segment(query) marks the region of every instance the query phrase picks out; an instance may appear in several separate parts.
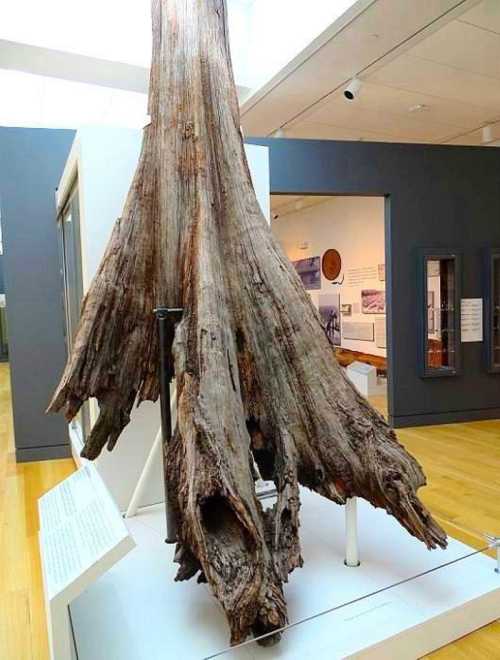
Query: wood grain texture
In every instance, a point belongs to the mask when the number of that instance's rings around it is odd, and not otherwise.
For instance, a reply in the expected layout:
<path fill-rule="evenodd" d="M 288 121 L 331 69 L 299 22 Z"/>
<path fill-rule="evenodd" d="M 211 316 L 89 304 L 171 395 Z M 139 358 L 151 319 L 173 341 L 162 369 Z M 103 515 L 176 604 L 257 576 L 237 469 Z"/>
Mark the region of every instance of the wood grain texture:
<path fill-rule="evenodd" d="M 128 420 L 135 401 L 158 398 L 158 351 L 153 310 L 158 305 L 185 310 L 174 341 L 178 401 L 176 430 L 167 455 L 169 487 L 178 521 L 177 579 L 206 581 L 227 615 L 232 644 L 278 630 L 288 622 L 283 586 L 291 572 L 301 566 L 299 483 L 340 505 L 355 494 L 386 510 L 430 549 L 446 545 L 446 535 L 416 495 L 426 478 L 418 462 L 407 453 L 385 421 L 353 387 L 338 364 L 318 314 L 297 273 L 281 249 L 260 209 L 252 184 L 240 128 L 239 107 L 230 59 L 225 0 L 153 0 L 153 49 L 149 106 L 152 121 L 146 128 L 138 167 L 125 207 L 82 308 L 82 318 L 72 355 L 50 407 L 72 419 L 86 398 L 97 397 L 101 411 L 82 454 L 94 459 L 105 446 L 112 449 Z M 265 512 L 256 496 L 254 483 L 259 473 L 276 484 L 277 504 Z M 261 643 L 275 643 L 279 635 L 268 637 Z"/>
<path fill-rule="evenodd" d="M 9 368 L 7 364 L 0 364 L 0 659 L 5 660 L 48 660 L 48 651 L 42 581 L 39 556 L 38 535 L 39 529 L 37 503 L 39 497 L 74 471 L 73 460 L 64 460 L 16 464 L 10 394 Z"/>

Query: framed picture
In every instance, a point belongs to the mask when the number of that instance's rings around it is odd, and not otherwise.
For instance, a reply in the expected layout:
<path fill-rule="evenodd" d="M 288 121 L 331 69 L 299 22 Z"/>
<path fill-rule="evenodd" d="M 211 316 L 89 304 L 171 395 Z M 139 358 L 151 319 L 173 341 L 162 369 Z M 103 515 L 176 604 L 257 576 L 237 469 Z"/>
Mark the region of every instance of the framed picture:
<path fill-rule="evenodd" d="M 351 316 L 352 314 L 352 305 L 350 304 L 342 304 L 341 307 L 341 314 L 344 316 Z"/>
<path fill-rule="evenodd" d="M 375 341 L 378 348 L 384 349 L 388 348 L 387 347 L 386 318 L 375 319 Z"/>
<path fill-rule="evenodd" d="M 321 288 L 321 258 L 318 256 L 292 262 L 297 272 L 300 277 L 305 288 L 309 290 L 316 290 Z"/>
<path fill-rule="evenodd" d="M 347 340 L 367 341 L 374 342 L 374 323 L 356 322 L 344 322 L 342 328 L 342 337 Z"/>
<path fill-rule="evenodd" d="M 325 294 L 319 296 L 319 312 L 327 335 L 333 345 L 340 346 L 341 342 L 341 329 L 340 306 L 340 296 L 337 292 L 336 294 Z"/>
<path fill-rule="evenodd" d="M 363 314 L 385 314 L 386 308 L 386 295 L 385 290 L 367 289 L 361 291 L 361 306 Z"/>

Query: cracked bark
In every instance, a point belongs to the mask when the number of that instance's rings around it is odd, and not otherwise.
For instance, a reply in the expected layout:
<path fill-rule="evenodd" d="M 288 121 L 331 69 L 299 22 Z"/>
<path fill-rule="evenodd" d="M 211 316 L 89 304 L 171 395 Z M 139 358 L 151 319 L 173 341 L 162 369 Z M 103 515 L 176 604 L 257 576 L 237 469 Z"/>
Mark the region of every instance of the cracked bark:
<path fill-rule="evenodd" d="M 416 496 L 426 479 L 418 463 L 406 452 L 382 417 L 356 392 L 339 367 L 312 302 L 263 217 L 253 189 L 242 142 L 237 99 L 230 60 L 225 0 L 153 0 L 153 52 L 149 106 L 151 124 L 145 128 L 142 153 L 121 219 L 117 221 L 105 256 L 82 307 L 82 316 L 74 350 L 48 410 L 62 410 L 70 420 L 89 397 L 97 397 L 101 412 L 82 453 L 93 460 L 106 445 L 111 450 L 127 423 L 134 402 L 158 399 L 158 346 L 153 308 L 160 306 L 185 308 L 174 345 L 178 399 L 177 427 L 168 452 L 168 470 L 179 523 L 179 541 L 176 551 L 179 581 L 198 575 L 198 581 L 206 581 L 227 615 L 233 643 L 280 628 L 288 622 L 283 587 L 290 572 L 302 565 L 299 537 L 299 483 L 341 505 L 351 496 L 360 496 L 394 516 L 408 531 L 431 548 L 447 545 L 445 535 Z M 264 477 L 275 481 L 278 495 L 274 508 L 264 512 L 254 492 L 255 462 Z"/>

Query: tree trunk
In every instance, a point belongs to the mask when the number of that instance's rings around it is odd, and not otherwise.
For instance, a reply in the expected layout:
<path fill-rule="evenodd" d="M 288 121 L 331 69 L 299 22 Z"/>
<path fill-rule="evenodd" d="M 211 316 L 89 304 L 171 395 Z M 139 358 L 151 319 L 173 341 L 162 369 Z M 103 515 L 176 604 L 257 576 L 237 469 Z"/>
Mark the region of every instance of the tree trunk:
<path fill-rule="evenodd" d="M 94 459 L 106 444 L 111 450 L 127 422 L 134 401 L 158 398 L 158 346 L 153 310 L 155 306 L 182 307 L 185 311 L 174 344 L 178 400 L 177 428 L 168 452 L 168 472 L 179 521 L 179 541 L 175 558 L 180 565 L 177 579 L 184 580 L 200 573 L 224 608 L 230 625 L 232 643 L 282 627 L 288 621 L 282 588 L 292 570 L 302 565 L 299 537 L 299 483 L 341 505 L 351 496 L 360 496 L 389 513 L 430 548 L 447 545 L 445 536 L 415 494 L 426 481 L 420 466 L 400 444 L 382 417 L 358 394 L 342 372 L 310 298 L 263 217 L 253 189 L 240 132 L 238 105 L 229 54 L 225 0 L 153 0 L 153 57 L 150 92 L 151 124 L 146 128 L 140 161 L 121 219 L 117 222 L 107 252 L 82 307 L 82 319 L 72 354 L 49 410 L 64 410 L 70 420 L 88 397 L 97 397 L 101 412 L 82 454 Z M 254 492 L 255 464 L 265 478 L 275 481 L 278 494 L 275 508 L 264 512 Z"/>

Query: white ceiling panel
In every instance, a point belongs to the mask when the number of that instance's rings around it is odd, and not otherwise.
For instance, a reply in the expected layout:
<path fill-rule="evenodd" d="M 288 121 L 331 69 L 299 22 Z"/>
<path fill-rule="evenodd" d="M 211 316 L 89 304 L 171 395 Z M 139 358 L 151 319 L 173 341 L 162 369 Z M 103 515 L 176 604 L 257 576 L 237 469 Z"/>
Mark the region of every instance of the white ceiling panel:
<path fill-rule="evenodd" d="M 390 141 L 419 143 L 427 140 L 403 136 L 393 140 L 387 133 L 372 131 L 360 128 L 353 127 L 349 128 L 338 126 L 314 123 L 298 123 L 286 130 L 286 137 L 301 139 L 323 139 L 355 141 L 390 142 Z"/>
<path fill-rule="evenodd" d="M 416 112 L 412 113 L 407 110 L 398 114 L 387 110 L 360 98 L 348 103 L 344 98 L 342 93 L 336 93 L 332 98 L 329 104 L 309 116 L 309 120 L 317 123 L 330 124 L 338 127 L 353 128 L 382 133 L 389 137 L 398 138 L 408 137 L 413 139 L 432 140 L 439 140 L 457 133 L 457 128 L 452 125 L 438 123 L 425 116 L 425 112 Z"/>
<path fill-rule="evenodd" d="M 370 76 L 370 81 L 381 84 L 448 99 L 454 100 L 460 103 L 471 104 L 486 108 L 494 115 L 500 115 L 500 85 L 497 80 L 476 74 L 467 72 L 445 65 L 414 57 L 409 54 L 404 54 L 377 71 Z"/>
<path fill-rule="evenodd" d="M 481 136 L 480 131 L 473 131 L 475 132 L 462 135 L 453 138 L 446 141 L 446 144 L 450 145 L 463 146 L 481 146 Z"/>
<path fill-rule="evenodd" d="M 325 45 L 306 57 L 302 63 L 290 65 L 290 70 L 258 94 L 244 103 L 242 109 L 242 123 L 247 134 L 269 134 L 332 92 L 349 79 L 391 52 L 423 29 L 439 20 L 446 13 L 461 3 L 456 0 L 428 0 L 424 3 L 407 0 L 375 0 L 352 21 L 335 34 Z M 302 105 L 295 103 L 288 110 L 288 114 L 278 107 L 289 97 L 297 101 L 302 96 Z M 277 113 L 273 121 L 271 107 Z"/>
<path fill-rule="evenodd" d="M 480 4 L 465 13 L 461 16 L 460 20 L 500 34 L 500 4 L 499 0 L 484 0 Z"/>
<path fill-rule="evenodd" d="M 489 122 L 492 118 L 492 111 L 469 104 L 458 104 L 451 100 L 364 81 L 358 97 L 352 102 L 346 101 L 343 97 L 340 99 L 343 105 L 349 108 L 354 120 L 359 109 L 365 108 L 386 115 L 397 116 L 401 115 L 405 120 L 410 118 L 435 124 L 437 128 L 441 125 L 446 126 L 448 131 L 452 126 L 458 129 L 472 129 L 483 123 Z M 338 93 L 304 115 L 304 121 L 317 121 L 323 123 L 335 123 L 335 110 L 339 103 Z"/>
<path fill-rule="evenodd" d="M 293 195 L 271 195 L 271 209 L 274 215 L 282 216 L 291 213 L 324 203 L 333 198 L 330 196 L 315 196 L 307 195 L 303 196 Z"/>
<path fill-rule="evenodd" d="M 500 35 L 472 25 L 458 21 L 453 21 L 409 51 L 412 56 L 419 57 L 480 75 L 500 79 Z"/>
<path fill-rule="evenodd" d="M 264 98 L 255 109 L 241 116 L 241 125 L 246 136 L 264 136 L 269 134 L 280 128 L 281 125 L 286 123 L 292 113 L 299 113 L 304 106 L 303 96 L 290 96 L 282 95 L 279 89 Z"/>

